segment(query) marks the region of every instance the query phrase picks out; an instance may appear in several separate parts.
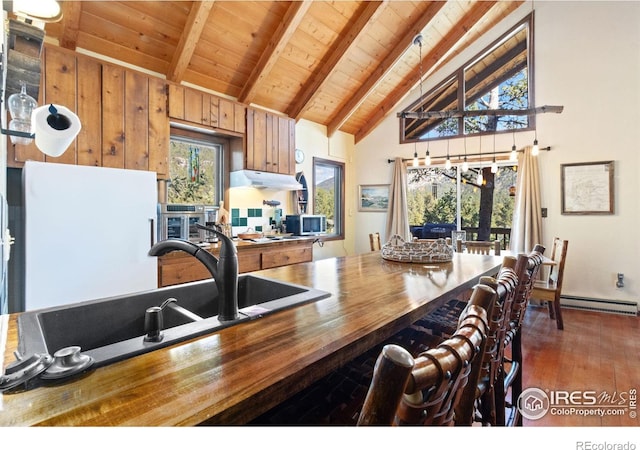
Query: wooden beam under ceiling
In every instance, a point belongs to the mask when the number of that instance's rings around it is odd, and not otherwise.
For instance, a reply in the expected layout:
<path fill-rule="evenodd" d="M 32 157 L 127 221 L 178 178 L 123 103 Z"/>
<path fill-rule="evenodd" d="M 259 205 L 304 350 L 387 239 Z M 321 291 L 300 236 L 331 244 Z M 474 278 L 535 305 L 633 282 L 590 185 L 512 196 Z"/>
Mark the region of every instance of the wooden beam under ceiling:
<path fill-rule="evenodd" d="M 422 65 L 426 73 L 441 60 L 442 56 L 449 52 L 458 42 L 464 35 L 468 33 L 497 2 L 495 1 L 482 1 L 475 4 L 456 25 L 423 59 Z M 355 135 L 355 142 L 358 142 L 380 123 L 389 112 L 395 109 L 405 96 L 413 87 L 417 82 L 419 75 L 419 69 L 417 66 L 401 81 L 393 91 L 388 94 L 382 103 L 378 105 L 376 111 L 368 118 L 366 126 L 362 127 Z"/>
<path fill-rule="evenodd" d="M 310 104 L 315 96 L 320 92 L 322 86 L 336 69 L 337 66 L 340 61 L 354 44 L 359 36 L 369 23 L 375 20 L 375 15 L 381 11 L 389 0 L 385 0 L 380 2 L 366 2 L 361 10 L 356 14 L 357 18 L 355 22 L 347 25 L 348 29 L 345 36 L 341 36 L 336 40 L 336 44 L 327 50 L 328 59 L 320 64 L 318 70 L 305 84 L 300 93 L 296 96 L 296 100 L 289 107 L 286 113 L 297 120 L 299 119 L 306 106 Z"/>
<path fill-rule="evenodd" d="M 273 34 L 267 45 L 266 49 L 262 53 L 260 59 L 252 71 L 241 92 L 238 97 L 238 101 L 242 103 L 250 103 L 261 84 L 271 71 L 275 65 L 278 58 L 283 51 L 313 2 L 312 0 L 306 0 L 302 1 L 295 1 L 291 3 L 277 29 Z"/>
<path fill-rule="evenodd" d="M 61 5 L 62 14 L 64 19 L 62 23 L 63 27 L 59 41 L 60 46 L 71 50 L 75 50 L 77 46 L 80 20 L 83 2 L 79 1 L 64 1 Z"/>
<path fill-rule="evenodd" d="M 210 1 L 201 1 L 193 2 L 185 27 L 180 37 L 180 40 L 177 46 L 167 72 L 167 79 L 171 81 L 177 82 L 181 81 L 191 59 L 197 43 L 205 26 L 211 10 L 214 4 L 214 0 Z"/>
<path fill-rule="evenodd" d="M 378 84 L 393 68 L 396 63 L 400 60 L 402 56 L 412 44 L 415 37 L 418 34 L 430 23 L 438 12 L 445 4 L 445 2 L 432 2 L 429 6 L 408 31 L 404 34 L 395 47 L 378 66 L 373 73 L 351 98 L 345 103 L 337 114 L 332 118 L 327 127 L 329 136 L 333 135 L 349 118 L 356 110 L 361 103 L 368 97 Z"/>

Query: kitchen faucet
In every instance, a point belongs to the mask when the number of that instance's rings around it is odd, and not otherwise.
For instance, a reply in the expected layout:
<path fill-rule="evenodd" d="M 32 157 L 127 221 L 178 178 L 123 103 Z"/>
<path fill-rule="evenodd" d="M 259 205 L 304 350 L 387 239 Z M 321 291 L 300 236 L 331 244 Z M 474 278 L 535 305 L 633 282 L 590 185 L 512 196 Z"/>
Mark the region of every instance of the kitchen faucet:
<path fill-rule="evenodd" d="M 215 281 L 218 291 L 220 302 L 218 320 L 222 322 L 235 320 L 239 318 L 238 309 L 238 267 L 237 250 L 231 239 L 216 229 L 196 224 L 198 228 L 215 233 L 221 240 L 221 244 L 219 259 L 207 251 L 189 241 L 178 239 L 169 239 L 157 242 L 147 253 L 151 256 L 161 256 L 175 250 L 180 250 L 190 254 L 196 258 L 208 269 Z"/>

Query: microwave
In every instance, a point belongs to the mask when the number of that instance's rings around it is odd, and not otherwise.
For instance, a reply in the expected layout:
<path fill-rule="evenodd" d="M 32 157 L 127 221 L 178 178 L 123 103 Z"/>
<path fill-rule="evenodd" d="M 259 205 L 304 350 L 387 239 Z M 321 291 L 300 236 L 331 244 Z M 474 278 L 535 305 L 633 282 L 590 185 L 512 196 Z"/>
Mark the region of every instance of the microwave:
<path fill-rule="evenodd" d="M 181 204 L 159 204 L 158 209 L 158 235 L 160 240 L 173 239 L 180 239 L 189 241 L 195 243 L 199 243 L 205 241 L 204 231 L 196 227 L 196 224 L 206 225 L 208 215 L 213 207 L 203 205 Z"/>
<path fill-rule="evenodd" d="M 287 215 L 285 224 L 287 233 L 292 233 L 299 236 L 314 235 L 326 234 L 327 230 L 326 225 L 326 215 L 317 215 L 303 214 L 301 215 Z"/>

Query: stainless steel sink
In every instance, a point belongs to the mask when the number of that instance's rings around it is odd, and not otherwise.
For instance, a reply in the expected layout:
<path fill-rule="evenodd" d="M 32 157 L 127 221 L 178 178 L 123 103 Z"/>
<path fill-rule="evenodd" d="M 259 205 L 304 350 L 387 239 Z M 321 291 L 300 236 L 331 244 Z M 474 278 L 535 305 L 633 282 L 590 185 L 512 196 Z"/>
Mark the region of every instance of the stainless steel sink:
<path fill-rule="evenodd" d="M 208 280 L 178 285 L 134 294 L 89 301 L 27 312 L 18 316 L 19 350 L 22 355 L 41 353 L 54 354 L 57 350 L 72 346 L 80 346 L 83 354 L 93 357 L 97 366 L 104 365 L 206 334 L 281 310 L 328 297 L 329 293 L 311 288 L 251 275 L 240 275 L 238 281 L 238 296 L 240 319 L 221 323 L 217 317 L 218 292 L 214 280 Z M 146 308 L 158 306 L 168 298 L 176 298 L 178 308 L 165 308 L 163 312 L 164 325 L 162 342 L 145 342 L 144 320 Z"/>

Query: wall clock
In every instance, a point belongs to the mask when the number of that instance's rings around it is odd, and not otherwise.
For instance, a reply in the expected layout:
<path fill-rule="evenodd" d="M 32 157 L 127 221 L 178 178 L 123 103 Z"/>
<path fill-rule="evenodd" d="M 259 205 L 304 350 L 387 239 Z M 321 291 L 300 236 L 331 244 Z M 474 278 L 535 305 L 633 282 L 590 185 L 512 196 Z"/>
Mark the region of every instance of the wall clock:
<path fill-rule="evenodd" d="M 295 162 L 299 164 L 303 162 L 305 156 L 303 151 L 299 149 L 296 149 L 295 152 Z"/>

